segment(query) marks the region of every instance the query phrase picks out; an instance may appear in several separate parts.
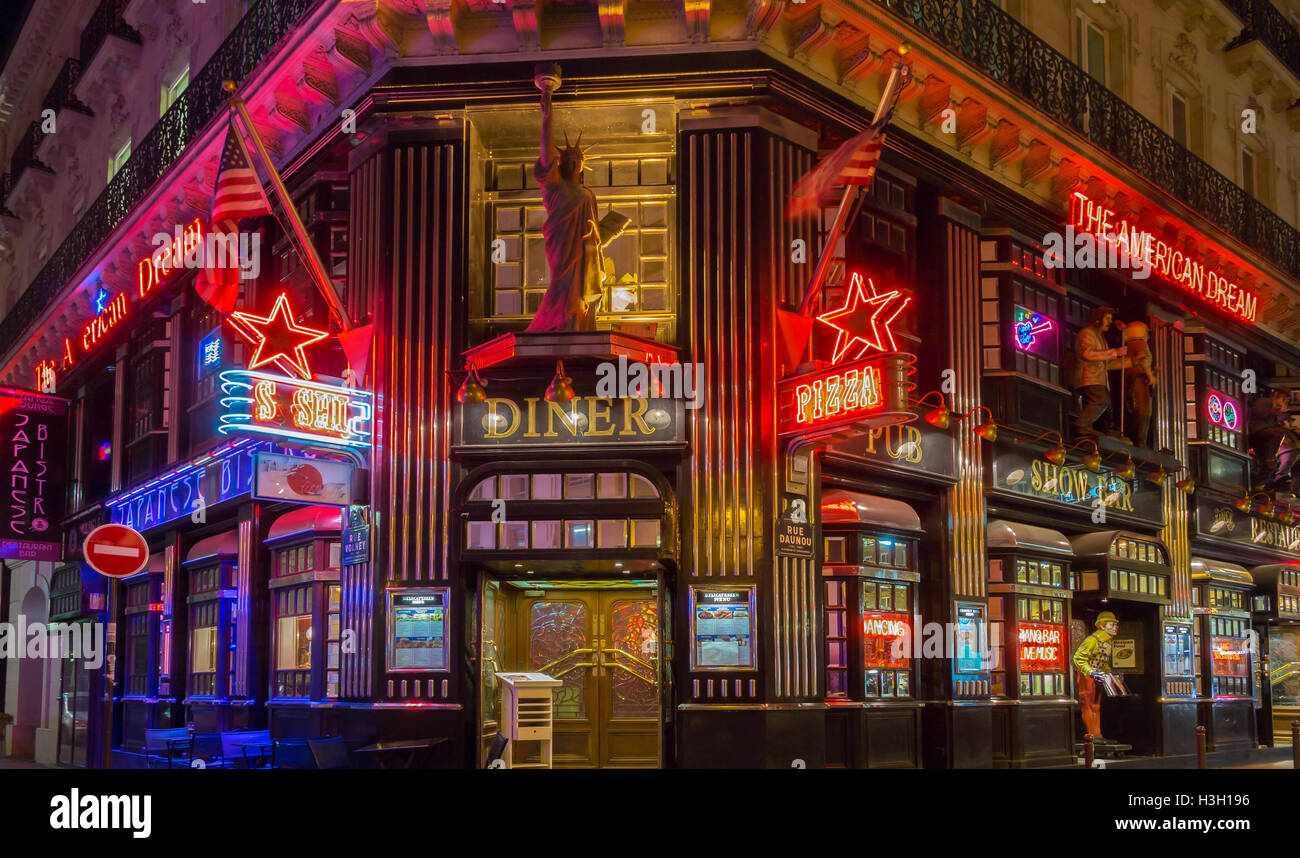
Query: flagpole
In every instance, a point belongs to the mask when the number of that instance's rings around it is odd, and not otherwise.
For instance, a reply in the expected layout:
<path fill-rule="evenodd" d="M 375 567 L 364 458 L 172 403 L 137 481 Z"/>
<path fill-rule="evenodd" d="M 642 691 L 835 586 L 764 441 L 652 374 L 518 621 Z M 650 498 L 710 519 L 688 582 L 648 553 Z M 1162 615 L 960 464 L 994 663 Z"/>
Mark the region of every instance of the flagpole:
<path fill-rule="evenodd" d="M 840 204 L 824 245 L 823 250 L 798 309 L 800 315 L 808 315 L 820 296 L 824 282 L 833 261 L 834 249 L 861 197 L 863 189 L 862 185 L 846 185 Z M 888 122 L 903 83 L 905 67 L 902 63 L 896 63 L 893 67 L 871 125 L 878 127 Z"/>
<path fill-rule="evenodd" d="M 290 197 L 241 98 L 234 94 L 233 82 L 227 82 L 227 90 L 231 92 L 230 106 L 240 117 L 248 134 L 252 139 L 257 153 L 270 177 L 270 181 L 288 221 L 290 234 L 297 239 L 299 250 L 317 286 L 342 330 L 346 332 L 352 329 L 352 323 L 314 246 L 307 235 L 306 230 Z"/>

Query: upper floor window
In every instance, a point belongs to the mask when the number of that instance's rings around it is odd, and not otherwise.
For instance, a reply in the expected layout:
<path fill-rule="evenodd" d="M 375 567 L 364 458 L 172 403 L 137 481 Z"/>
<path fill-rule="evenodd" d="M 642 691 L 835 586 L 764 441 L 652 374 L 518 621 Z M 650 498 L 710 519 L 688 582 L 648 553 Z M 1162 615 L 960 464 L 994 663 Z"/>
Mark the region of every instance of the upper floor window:
<path fill-rule="evenodd" d="M 603 248 L 602 295 L 594 318 L 598 329 L 615 329 L 666 342 L 675 341 L 677 299 L 674 270 L 676 178 L 674 113 L 670 105 L 637 104 L 596 104 L 554 109 L 553 132 L 558 149 L 579 140 L 587 152 L 582 181 L 596 196 L 597 218 L 626 223 L 626 227 Z M 474 251 L 482 261 L 470 267 L 480 274 L 471 290 L 472 321 L 495 332 L 519 327 L 535 315 L 551 281 L 542 228 L 548 216 L 534 165 L 538 162 L 540 114 L 535 106 L 473 111 L 472 162 L 484 166 L 472 179 L 484 208 L 471 219 Z"/>
<path fill-rule="evenodd" d="M 1184 148 L 1189 148 L 1189 115 L 1187 101 L 1180 92 L 1171 89 L 1169 102 L 1170 110 L 1170 131 L 1176 142 Z"/>
<path fill-rule="evenodd" d="M 115 176 L 125 165 L 129 159 L 131 154 L 131 140 L 129 136 L 125 143 L 111 155 L 108 164 L 107 181 L 111 182 Z"/>
<path fill-rule="evenodd" d="M 188 64 L 178 75 L 169 82 L 164 81 L 161 92 L 160 109 L 160 116 L 166 113 L 169 108 L 180 98 L 188 86 L 190 70 Z"/>
<path fill-rule="evenodd" d="M 1081 13 L 1077 13 L 1075 19 L 1075 49 L 1076 59 L 1080 66 L 1091 76 L 1104 86 L 1107 82 L 1106 70 L 1108 51 L 1108 38 L 1106 32 L 1096 23 Z"/>

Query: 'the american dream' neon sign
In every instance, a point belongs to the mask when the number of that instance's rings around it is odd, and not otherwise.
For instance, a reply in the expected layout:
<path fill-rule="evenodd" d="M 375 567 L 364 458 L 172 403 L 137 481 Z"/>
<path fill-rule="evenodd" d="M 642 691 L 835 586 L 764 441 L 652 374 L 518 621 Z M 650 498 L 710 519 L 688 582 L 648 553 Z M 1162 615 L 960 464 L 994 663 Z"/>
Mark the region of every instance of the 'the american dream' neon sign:
<path fill-rule="evenodd" d="M 1239 285 L 1209 266 L 1160 240 L 1150 233 L 1125 220 L 1111 221 L 1115 213 L 1077 190 L 1071 197 L 1071 225 L 1111 242 L 1133 257 L 1145 259 L 1161 276 L 1244 321 L 1256 321 L 1258 298 L 1253 292 Z"/>

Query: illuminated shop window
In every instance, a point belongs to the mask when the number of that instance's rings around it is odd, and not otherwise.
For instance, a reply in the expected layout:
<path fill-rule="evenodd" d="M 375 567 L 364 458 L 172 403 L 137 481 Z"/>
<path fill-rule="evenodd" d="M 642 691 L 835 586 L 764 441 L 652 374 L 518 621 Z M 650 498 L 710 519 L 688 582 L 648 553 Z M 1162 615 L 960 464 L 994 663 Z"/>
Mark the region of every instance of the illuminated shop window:
<path fill-rule="evenodd" d="M 310 695 L 311 666 L 311 646 L 313 635 L 313 597 L 311 585 L 277 589 L 275 593 L 274 689 L 276 697 L 305 697 Z"/>
<path fill-rule="evenodd" d="M 1007 230 L 989 231 L 981 241 L 981 318 L 983 366 L 986 370 L 1011 370 L 1064 388 L 1069 382 L 1063 378 L 1061 363 L 1063 337 L 1062 314 L 1063 269 L 1046 267 L 1043 250 L 1013 238 Z"/>
<path fill-rule="evenodd" d="M 825 621 L 827 697 L 846 698 L 850 696 L 848 650 L 849 646 L 848 631 L 848 611 L 846 601 L 847 582 L 841 578 L 825 581 L 826 593 Z"/>
<path fill-rule="evenodd" d="M 660 518 L 616 517 L 597 519 L 564 517 L 574 501 L 659 499 L 660 493 L 653 483 L 639 474 L 615 473 L 507 474 L 488 477 L 478 483 L 469 495 L 468 501 L 491 501 L 501 497 L 538 504 L 534 512 L 551 511 L 545 515 L 528 516 L 529 520 L 494 522 L 490 520 L 471 520 L 466 522 L 466 550 L 576 550 L 622 548 L 658 548 L 662 543 Z"/>
<path fill-rule="evenodd" d="M 906 699 L 915 696 L 913 650 L 920 607 L 916 603 L 915 540 L 879 532 L 869 535 L 830 536 L 826 538 L 824 625 L 827 697 L 860 700 Z"/>
<path fill-rule="evenodd" d="M 912 695 L 910 645 L 912 634 L 912 616 L 909 610 L 913 600 L 911 583 L 866 580 L 861 585 L 861 613 L 863 625 L 864 675 L 864 697 L 869 698 L 906 698 Z"/>
<path fill-rule="evenodd" d="M 1015 638 L 1020 697 L 1047 696 L 1063 696 L 1066 692 L 1066 651 L 1068 647 L 1068 636 L 1065 626 L 1065 603 L 1059 599 L 1030 597 L 1018 597 L 1016 601 L 1017 616 Z"/>
<path fill-rule="evenodd" d="M 596 324 L 601 330 L 624 325 L 626 330 L 664 342 L 675 342 L 677 301 L 674 260 L 676 186 L 675 147 L 675 110 L 671 101 L 642 101 L 555 107 L 553 120 L 557 146 L 563 148 L 566 129 L 573 143 L 581 130 L 583 148 L 588 151 L 584 183 L 595 192 L 600 217 L 613 210 L 629 220 L 626 230 L 603 250 L 609 264 Z M 470 163 L 483 166 L 471 179 L 473 192 L 481 191 L 482 208 L 471 215 L 471 246 L 477 248 L 483 262 L 470 267 L 481 280 L 470 289 L 474 318 L 486 322 L 530 320 L 550 283 L 542 233 L 545 211 L 533 168 L 539 154 L 540 111 L 534 104 L 466 111 L 472 130 Z M 653 112 L 653 124 L 647 124 L 646 111 Z"/>
<path fill-rule="evenodd" d="M 1241 376 L 1245 360 L 1243 352 L 1220 343 L 1206 334 L 1185 337 L 1186 350 L 1189 358 L 1201 358 L 1194 362 L 1190 360 L 1184 370 L 1185 413 L 1189 440 L 1206 441 L 1241 452 L 1247 451 L 1246 434 L 1249 428 L 1248 403 L 1241 390 Z M 1217 482 L 1238 483 L 1242 481 L 1239 473 L 1218 473 L 1215 466 L 1221 459 L 1211 459 L 1212 477 L 1218 477 Z"/>
<path fill-rule="evenodd" d="M 1250 622 L 1246 619 L 1210 616 L 1209 620 L 1212 679 L 1211 693 L 1215 696 L 1248 696 L 1252 695 L 1250 643 Z"/>
<path fill-rule="evenodd" d="M 1274 706 L 1300 706 L 1300 628 L 1284 626 L 1273 626 L 1269 633 L 1269 654 L 1270 680 L 1272 688 L 1272 702 Z"/>

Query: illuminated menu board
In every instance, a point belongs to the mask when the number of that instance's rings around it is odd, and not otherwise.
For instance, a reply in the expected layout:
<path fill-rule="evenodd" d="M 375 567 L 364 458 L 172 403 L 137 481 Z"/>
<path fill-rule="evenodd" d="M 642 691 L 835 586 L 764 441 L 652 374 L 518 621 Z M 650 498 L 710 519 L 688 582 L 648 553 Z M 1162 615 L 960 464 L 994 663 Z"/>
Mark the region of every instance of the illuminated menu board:
<path fill-rule="evenodd" d="M 447 616 L 448 588 L 388 590 L 388 671 L 444 671 L 448 669 L 447 643 Z"/>
<path fill-rule="evenodd" d="M 752 669 L 756 666 L 755 641 L 754 587 L 737 588 L 693 588 L 691 594 L 692 640 L 692 669 L 705 670 L 739 670 Z"/>

